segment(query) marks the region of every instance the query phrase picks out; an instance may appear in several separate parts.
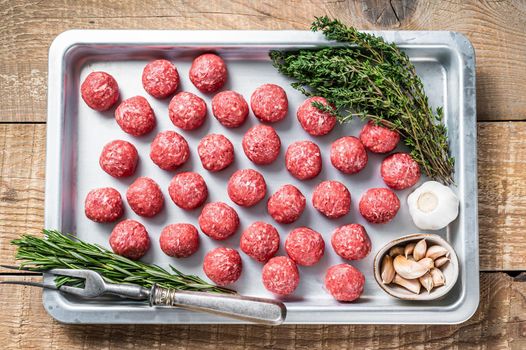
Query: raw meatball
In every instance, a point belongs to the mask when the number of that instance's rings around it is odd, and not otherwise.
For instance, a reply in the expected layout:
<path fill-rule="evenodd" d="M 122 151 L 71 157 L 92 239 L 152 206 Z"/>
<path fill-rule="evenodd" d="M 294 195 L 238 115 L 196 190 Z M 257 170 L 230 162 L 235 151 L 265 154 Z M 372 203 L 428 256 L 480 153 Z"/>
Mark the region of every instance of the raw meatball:
<path fill-rule="evenodd" d="M 364 227 L 359 224 L 349 224 L 336 228 L 332 234 L 331 243 L 334 250 L 340 257 L 349 260 L 359 260 L 364 258 L 371 252 L 371 242 Z"/>
<path fill-rule="evenodd" d="M 199 56 L 193 60 L 189 73 L 189 77 L 191 81 L 197 89 L 204 93 L 209 93 L 217 91 L 223 87 L 227 79 L 227 68 L 225 63 L 222 58 L 215 54 L 207 53 Z"/>
<path fill-rule="evenodd" d="M 257 261 L 264 263 L 274 256 L 279 249 L 280 237 L 277 230 L 272 225 L 259 221 L 257 221 L 250 225 L 242 234 L 240 242 L 240 249 L 246 254 Z"/>
<path fill-rule="evenodd" d="M 160 235 L 159 241 L 161 249 L 165 254 L 171 257 L 180 258 L 189 257 L 197 251 L 199 247 L 199 237 L 197 229 L 193 225 L 185 223 L 179 223 L 177 224 L 172 224 L 165 227 L 162 231 Z"/>
<path fill-rule="evenodd" d="M 314 143 L 310 141 L 297 141 L 288 146 L 285 157 L 287 170 L 295 177 L 300 180 L 306 180 L 314 178 L 321 172 L 322 166 L 321 152 L 318 146 Z"/>
<path fill-rule="evenodd" d="M 202 176 L 193 172 L 185 172 L 175 175 L 171 181 L 168 188 L 169 194 L 175 204 L 183 209 L 190 210 L 195 209 L 203 204 L 206 200 L 208 196 L 208 191 L 207 186 Z"/>
<path fill-rule="evenodd" d="M 359 210 L 361 215 L 368 221 L 372 223 L 386 223 L 392 220 L 396 215 L 400 207 L 400 201 L 394 192 L 386 188 L 373 188 L 368 190 L 362 196 L 359 203 Z"/>
<path fill-rule="evenodd" d="M 364 275 L 356 268 L 350 265 L 342 263 L 331 267 L 327 271 L 325 278 L 325 287 L 334 298 L 339 301 L 353 301 L 359 298 L 363 291 L 365 280 Z"/>
<path fill-rule="evenodd" d="M 285 242 L 285 248 L 287 253 L 292 260 L 299 265 L 306 266 L 311 266 L 317 263 L 324 255 L 325 244 L 321 234 L 307 227 L 299 227 L 290 232 Z"/>
<path fill-rule="evenodd" d="M 134 220 L 124 220 L 117 224 L 114 228 L 109 238 L 109 242 L 112 249 L 116 254 L 120 255 L 133 260 L 137 260 L 144 256 L 150 247 L 150 239 L 146 228 L 140 223 Z"/>
<path fill-rule="evenodd" d="M 386 153 L 390 152 L 395 149 L 400 139 L 399 133 L 395 131 L 385 127 L 376 124 L 372 121 L 370 121 L 364 125 L 359 137 L 363 145 L 370 151 L 374 153 Z"/>
<path fill-rule="evenodd" d="M 85 215 L 92 221 L 103 223 L 113 222 L 120 218 L 123 214 L 124 210 L 121 196 L 119 192 L 113 188 L 100 188 L 91 190 L 87 195 L 85 201 Z"/>
<path fill-rule="evenodd" d="M 340 218 L 350 212 L 351 197 L 350 193 L 346 187 L 341 182 L 328 180 L 322 182 L 315 188 L 312 199 L 313 206 L 324 215 L 332 219 Z"/>
<path fill-rule="evenodd" d="M 156 121 L 153 110 L 147 100 L 141 96 L 136 96 L 125 100 L 118 106 L 115 112 L 115 117 L 116 121 L 123 131 L 134 136 L 140 136 L 148 133 L 153 130 L 156 124 Z"/>
<path fill-rule="evenodd" d="M 397 190 L 402 190 L 414 186 L 419 180 L 421 175 L 420 168 L 417 162 L 413 159 L 411 155 L 406 153 L 396 153 L 387 157 L 382 161 L 381 168 L 381 175 L 386 185 L 391 188 Z"/>
<path fill-rule="evenodd" d="M 281 141 L 275 130 L 270 126 L 260 124 L 249 129 L 245 134 L 242 141 L 243 150 L 248 158 L 254 163 L 260 165 L 266 165 L 272 163 L 279 155 L 281 145 Z"/>
<path fill-rule="evenodd" d="M 214 172 L 221 171 L 230 165 L 234 160 L 234 148 L 230 140 L 223 135 L 219 134 L 210 134 L 201 139 L 198 145 L 198 153 L 202 164 L 205 169 Z"/>
<path fill-rule="evenodd" d="M 86 104 L 92 109 L 99 111 L 105 111 L 111 108 L 116 103 L 119 98 L 119 90 L 117 82 L 110 74 L 103 72 L 93 72 L 89 74 L 81 85 L 81 95 Z"/>
<path fill-rule="evenodd" d="M 115 140 L 105 145 L 101 153 L 99 160 L 99 164 L 104 171 L 110 175 L 117 178 L 130 176 L 134 174 L 139 159 L 137 150 L 134 145 L 126 141 L 120 140 Z"/>
<path fill-rule="evenodd" d="M 207 253 L 204 259 L 203 266 L 203 270 L 209 279 L 210 279 L 219 286 L 225 286 L 236 282 L 240 277 L 242 270 L 242 262 L 239 253 L 235 250 L 230 248 L 220 247 L 221 248 L 216 248 Z"/>
<path fill-rule="evenodd" d="M 350 174 L 355 174 L 362 170 L 366 165 L 368 161 L 367 152 L 359 139 L 351 136 L 347 136 L 338 139 L 332 143 L 331 147 L 330 156 L 332 165 L 343 173 Z"/>
<path fill-rule="evenodd" d="M 264 198 L 266 194 L 266 184 L 262 175 L 258 172 L 252 169 L 243 169 L 235 172 L 229 179 L 227 189 L 230 199 L 235 203 L 241 206 L 248 207 L 254 206 L 256 204 Z"/>
<path fill-rule="evenodd" d="M 295 262 L 290 258 L 283 256 L 271 258 L 264 266 L 262 272 L 262 282 L 267 290 L 273 293 L 284 296 L 293 293 L 299 283 L 300 278 L 298 269 Z"/>
<path fill-rule="evenodd" d="M 234 209 L 226 204 L 221 202 L 213 202 L 205 205 L 198 219 L 198 222 L 201 229 L 206 235 L 216 240 L 224 240 L 233 235 L 239 227 L 239 219 L 238 215 Z"/>
<path fill-rule="evenodd" d="M 242 125 L 248 117 L 248 105 L 243 96 L 236 92 L 232 91 L 224 91 L 215 95 L 212 101 L 212 110 L 215 117 L 223 126 L 230 128 L 236 128 Z"/>
<path fill-rule="evenodd" d="M 286 93 L 280 86 L 273 84 L 264 84 L 257 88 L 251 96 L 251 108 L 254 114 L 260 121 L 272 123 L 280 121 L 286 117 L 288 110 L 288 101 Z"/>
<path fill-rule="evenodd" d="M 200 127 L 205 121 L 207 113 L 207 109 L 205 101 L 201 98 L 189 92 L 180 92 L 172 98 L 168 107 L 169 117 L 174 125 L 184 130 L 193 130 Z"/>
<path fill-rule="evenodd" d="M 148 217 L 152 217 L 159 213 L 163 207 L 164 203 L 164 197 L 158 184 L 153 180 L 147 177 L 139 177 L 128 188 L 126 195 L 128 203 L 133 211 L 140 216 Z"/>
<path fill-rule="evenodd" d="M 179 75 L 177 69 L 169 60 L 160 59 L 148 63 L 145 67 L 142 74 L 142 84 L 147 93 L 156 98 L 165 98 L 172 94 L 177 90 L 179 83 Z"/>
<path fill-rule="evenodd" d="M 190 152 L 188 144 L 184 137 L 174 131 L 163 131 L 158 134 L 153 141 L 150 148 L 150 157 L 154 163 L 160 167 L 161 169 L 170 171 L 176 169 L 187 161 L 190 155 Z"/>
<path fill-rule="evenodd" d="M 318 108 L 312 105 L 313 102 L 318 102 L 326 106 L 327 102 L 325 98 L 321 97 L 312 97 L 304 101 L 297 111 L 297 118 L 303 129 L 311 135 L 316 136 L 320 136 L 328 134 L 334 127 L 337 121 L 336 117 L 333 113 L 320 111 Z"/>
<path fill-rule="evenodd" d="M 274 220 L 280 223 L 287 224 L 294 222 L 302 215 L 306 205 L 306 199 L 299 189 L 292 185 L 286 184 L 276 191 L 269 199 L 267 203 L 267 208 L 269 215 L 271 215 Z"/>

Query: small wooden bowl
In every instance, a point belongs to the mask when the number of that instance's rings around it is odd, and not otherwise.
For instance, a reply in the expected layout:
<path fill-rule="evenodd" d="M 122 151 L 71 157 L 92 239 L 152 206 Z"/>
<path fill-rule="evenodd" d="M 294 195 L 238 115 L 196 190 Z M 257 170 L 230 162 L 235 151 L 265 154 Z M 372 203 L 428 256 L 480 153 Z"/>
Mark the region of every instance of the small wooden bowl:
<path fill-rule="evenodd" d="M 374 261 L 374 273 L 375 279 L 379 286 L 387 293 L 397 298 L 405 300 L 413 300 L 422 301 L 435 300 L 444 296 L 450 291 L 457 281 L 459 274 L 459 267 L 458 258 L 455 251 L 449 243 L 441 237 L 435 234 L 413 234 L 398 238 L 390 242 L 380 249 L 376 255 Z M 381 277 L 381 262 L 383 257 L 393 247 L 398 245 L 403 246 L 411 242 L 417 242 L 425 238 L 428 246 L 435 245 L 439 245 L 445 248 L 449 251 L 449 255 L 450 261 L 445 265 L 441 269 L 445 277 L 445 285 L 433 288 L 429 293 L 423 288 L 419 294 L 415 294 L 402 287 L 392 283 L 388 285 L 383 284 Z"/>

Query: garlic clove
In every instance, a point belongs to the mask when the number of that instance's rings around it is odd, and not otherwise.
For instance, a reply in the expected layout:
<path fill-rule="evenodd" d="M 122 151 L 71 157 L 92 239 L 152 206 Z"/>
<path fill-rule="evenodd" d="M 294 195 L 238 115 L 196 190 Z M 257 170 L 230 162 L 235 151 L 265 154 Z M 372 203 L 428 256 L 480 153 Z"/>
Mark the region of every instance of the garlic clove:
<path fill-rule="evenodd" d="M 404 254 L 407 259 L 408 257 L 408 256 L 413 254 L 414 246 L 415 248 L 416 243 L 410 243 L 406 245 L 404 249 Z"/>
<path fill-rule="evenodd" d="M 391 256 L 387 255 L 385 255 L 382 260 L 381 267 L 381 277 L 382 281 L 384 284 L 388 284 L 392 282 L 395 274 L 395 271 L 393 265 L 393 260 Z"/>
<path fill-rule="evenodd" d="M 438 245 L 435 245 L 428 248 L 426 254 L 425 252 L 425 256 L 430 258 L 434 260 L 443 256 L 449 256 L 449 253 L 447 249 L 443 247 Z"/>
<path fill-rule="evenodd" d="M 445 277 L 441 270 L 437 268 L 434 268 L 430 270 L 430 273 L 433 281 L 433 285 L 436 287 L 438 287 L 444 285 L 445 285 Z"/>
<path fill-rule="evenodd" d="M 415 261 L 419 261 L 421 259 L 425 257 L 427 248 L 427 244 L 424 238 L 418 242 L 416 244 L 414 248 L 413 255 Z"/>
<path fill-rule="evenodd" d="M 399 246 L 395 246 L 391 248 L 390 247 L 389 254 L 391 257 L 395 257 L 404 253 L 404 251 L 403 247 Z"/>
<path fill-rule="evenodd" d="M 405 288 L 410 291 L 416 294 L 420 294 L 421 285 L 418 279 L 413 279 L 411 280 L 405 279 L 397 274 L 394 276 L 393 283 L 394 283 Z"/>
<path fill-rule="evenodd" d="M 439 268 L 443 266 L 449 262 L 450 260 L 450 258 L 446 256 L 442 256 L 444 257 L 437 258 L 434 262 L 434 266 L 437 268 Z"/>
<path fill-rule="evenodd" d="M 429 293 L 434 286 L 433 279 L 430 273 L 428 272 L 418 279 L 421 284 L 427 291 Z"/>
<path fill-rule="evenodd" d="M 420 277 L 430 270 L 427 267 L 417 262 L 406 259 L 403 255 L 398 255 L 400 256 L 395 257 L 393 263 L 394 270 L 402 277 L 406 279 L 415 279 Z"/>
<path fill-rule="evenodd" d="M 435 267 L 435 263 L 434 263 L 433 259 L 429 258 L 424 258 L 420 260 L 419 259 L 418 263 L 424 266 L 429 270 Z"/>

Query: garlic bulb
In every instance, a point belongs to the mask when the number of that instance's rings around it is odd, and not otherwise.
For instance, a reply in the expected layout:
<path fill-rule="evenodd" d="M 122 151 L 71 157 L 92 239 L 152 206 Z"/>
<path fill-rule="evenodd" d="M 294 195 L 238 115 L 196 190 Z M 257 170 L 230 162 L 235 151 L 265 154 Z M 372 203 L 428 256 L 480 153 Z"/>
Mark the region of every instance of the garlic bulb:
<path fill-rule="evenodd" d="M 438 230 L 445 227 L 458 217 L 459 203 L 459 199 L 450 188 L 435 181 L 429 181 L 424 183 L 409 195 L 407 199 L 410 214 L 414 223 L 418 228 L 426 230 Z"/>

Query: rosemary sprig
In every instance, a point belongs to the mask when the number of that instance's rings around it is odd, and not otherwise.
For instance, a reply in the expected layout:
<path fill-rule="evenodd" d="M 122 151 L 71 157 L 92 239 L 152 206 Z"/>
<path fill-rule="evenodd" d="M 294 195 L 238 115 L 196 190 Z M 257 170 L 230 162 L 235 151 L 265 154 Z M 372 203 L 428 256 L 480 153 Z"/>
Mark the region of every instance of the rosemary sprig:
<path fill-rule="evenodd" d="M 17 246 L 16 260 L 21 260 L 21 266 L 34 271 L 44 271 L 55 268 L 82 269 L 88 269 L 98 272 L 109 283 L 130 283 L 140 285 L 144 287 L 150 287 L 154 284 L 167 288 L 173 288 L 181 290 L 213 292 L 218 293 L 235 293 L 235 291 L 207 283 L 195 275 L 187 275 L 170 265 L 173 274 L 159 266 L 131 260 L 116 254 L 98 245 L 84 242 L 71 235 L 64 235 L 57 231 L 51 230 L 43 230 L 45 237 L 38 237 L 31 235 L 24 235 L 19 239 L 13 240 L 11 243 Z M 56 278 L 55 283 L 59 286 L 66 284 L 80 286 L 82 281 L 74 278 L 61 276 Z"/>
<path fill-rule="evenodd" d="M 327 39 L 342 42 L 344 46 L 338 46 L 290 51 L 271 50 L 270 57 L 279 72 L 294 79 L 292 86 L 308 96 L 316 95 L 325 97 L 336 109 L 336 113 L 340 122 L 346 122 L 356 117 L 368 119 L 398 131 L 411 151 L 411 155 L 419 164 L 426 175 L 447 184 L 452 182 L 454 159 L 450 157 L 446 128 L 442 122 L 443 114 L 441 107 L 434 112 L 429 104 L 421 81 L 407 55 L 393 43 L 387 43 L 380 37 L 358 31 L 352 27 L 348 27 L 337 20 L 331 20 L 326 17 L 315 18 L 312 27 L 312 31 L 322 31 Z M 319 109 L 332 111 L 332 107 L 314 103 Z"/>

